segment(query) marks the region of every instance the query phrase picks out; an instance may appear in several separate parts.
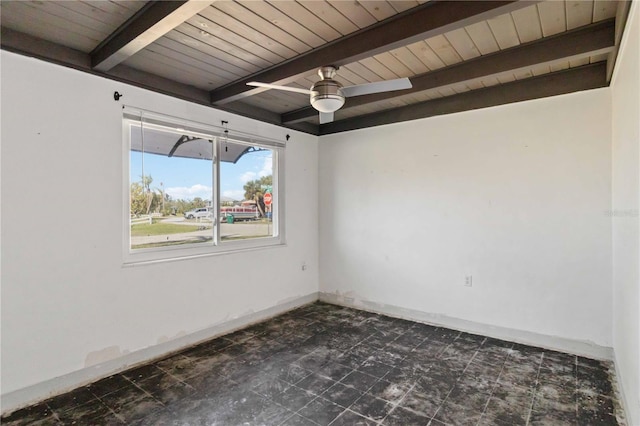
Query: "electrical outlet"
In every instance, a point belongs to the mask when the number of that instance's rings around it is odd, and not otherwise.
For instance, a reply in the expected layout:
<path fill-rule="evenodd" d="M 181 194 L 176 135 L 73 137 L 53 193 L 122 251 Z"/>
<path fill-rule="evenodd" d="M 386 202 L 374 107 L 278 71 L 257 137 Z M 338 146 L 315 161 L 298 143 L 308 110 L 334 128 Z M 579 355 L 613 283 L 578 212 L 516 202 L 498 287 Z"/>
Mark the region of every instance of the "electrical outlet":
<path fill-rule="evenodd" d="M 468 275 L 470 276 L 465 276 L 465 281 L 464 286 L 467 287 L 472 287 L 473 282 L 473 278 L 472 275 Z"/>
<path fill-rule="evenodd" d="M 301 269 L 302 271 L 306 271 L 307 269 L 307 267 L 306 262 L 302 262 Z"/>

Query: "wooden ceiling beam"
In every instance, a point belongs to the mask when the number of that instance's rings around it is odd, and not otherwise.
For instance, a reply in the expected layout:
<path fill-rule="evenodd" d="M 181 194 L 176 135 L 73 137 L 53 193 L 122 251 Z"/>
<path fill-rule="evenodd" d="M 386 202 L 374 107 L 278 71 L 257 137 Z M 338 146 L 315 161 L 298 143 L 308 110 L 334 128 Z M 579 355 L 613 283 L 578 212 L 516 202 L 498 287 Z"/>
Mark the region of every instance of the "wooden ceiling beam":
<path fill-rule="evenodd" d="M 324 135 L 365 128 L 388 124 L 477 109 L 558 95 L 607 86 L 606 75 L 606 62 L 597 63 L 495 86 L 406 106 L 388 111 L 383 111 L 338 121 L 320 126 L 320 135 Z"/>
<path fill-rule="evenodd" d="M 211 91 L 211 102 L 219 105 L 238 100 L 259 93 L 267 89 L 246 86 L 247 82 L 255 81 L 276 84 L 286 84 L 313 70 L 326 65 L 340 66 L 418 41 L 438 35 L 507 13 L 537 3 L 537 1 L 519 1 L 507 0 L 485 1 L 449 1 L 433 0 L 322 46 L 283 62 L 272 67 L 237 80 L 220 88 Z"/>
<path fill-rule="evenodd" d="M 199 104 L 215 109 L 229 112 L 249 118 L 316 135 L 318 134 L 318 126 L 310 123 L 300 123 L 282 126 L 280 114 L 258 107 L 240 104 L 226 107 L 217 107 L 210 104 L 208 91 L 201 89 L 146 72 L 135 69 L 122 64 L 116 66 L 107 72 L 92 69 L 90 56 L 86 53 L 4 27 L 0 27 L 0 48 L 7 51 L 42 60 L 102 77 L 150 90 L 180 99 Z"/>
<path fill-rule="evenodd" d="M 611 19 L 582 27 L 572 31 L 549 37 L 467 61 L 451 66 L 419 75 L 411 78 L 413 86 L 411 89 L 360 96 L 347 99 L 342 109 L 346 109 L 400 96 L 454 84 L 501 73 L 553 62 L 560 60 L 571 60 L 611 52 L 615 45 L 615 21 Z M 316 117 L 318 113 L 315 109 L 309 106 L 295 111 L 284 113 L 282 117 L 282 123 L 294 123 Z"/>
<path fill-rule="evenodd" d="M 99 71 L 107 71 L 130 57 L 166 34 L 196 14 L 210 6 L 213 1 L 190 0 L 188 1 L 150 1 L 141 9 L 95 48 L 90 54 L 92 67 Z"/>

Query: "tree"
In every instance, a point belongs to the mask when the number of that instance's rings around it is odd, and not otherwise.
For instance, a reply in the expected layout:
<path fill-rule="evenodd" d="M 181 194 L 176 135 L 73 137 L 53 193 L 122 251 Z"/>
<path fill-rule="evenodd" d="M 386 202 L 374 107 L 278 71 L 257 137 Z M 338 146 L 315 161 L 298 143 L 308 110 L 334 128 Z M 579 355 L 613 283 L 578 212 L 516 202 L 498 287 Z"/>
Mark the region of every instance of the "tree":
<path fill-rule="evenodd" d="M 162 201 L 162 206 L 161 211 L 164 217 L 176 213 L 176 208 L 175 203 L 171 196 L 167 193 L 165 191 Z"/>
<path fill-rule="evenodd" d="M 255 180 L 249 181 L 244 185 L 245 195 L 245 200 L 251 200 L 255 199 L 256 194 L 263 195 L 265 186 L 272 186 L 272 175 L 268 175 Z"/>
<path fill-rule="evenodd" d="M 150 188 L 151 183 L 153 182 L 153 178 L 150 176 L 141 176 L 141 182 L 132 182 L 130 187 L 131 207 L 131 214 L 136 215 L 149 214 L 152 210 L 157 211 L 162 201 L 162 196 Z"/>
<path fill-rule="evenodd" d="M 195 197 L 192 202 L 192 208 L 197 208 L 206 207 L 206 204 L 204 200 L 203 200 L 199 197 Z"/>
<path fill-rule="evenodd" d="M 140 181 L 131 183 L 130 187 L 131 207 L 131 214 L 138 216 L 158 212 L 165 216 L 172 214 L 183 213 L 197 208 L 206 207 L 208 202 L 199 197 L 195 197 L 193 200 L 173 199 L 169 194 L 164 191 L 164 184 L 160 182 L 160 187 L 150 188 L 154 178 L 150 176 L 141 176 Z"/>
<path fill-rule="evenodd" d="M 136 216 L 140 215 L 145 214 L 146 208 L 146 197 L 144 192 L 143 187 L 139 182 L 131 183 L 130 195 L 131 199 L 130 204 L 131 214 Z"/>
<path fill-rule="evenodd" d="M 267 176 L 255 180 L 249 181 L 244 185 L 245 195 L 245 200 L 254 200 L 261 216 L 264 217 L 265 215 L 265 208 L 264 199 L 265 187 L 270 186 L 271 188 L 273 180 L 272 175 Z"/>
<path fill-rule="evenodd" d="M 146 176 L 142 175 L 141 178 L 143 189 L 145 194 L 146 202 L 146 214 L 149 214 L 154 200 L 154 193 L 151 189 L 150 186 L 154 179 L 150 176 Z"/>

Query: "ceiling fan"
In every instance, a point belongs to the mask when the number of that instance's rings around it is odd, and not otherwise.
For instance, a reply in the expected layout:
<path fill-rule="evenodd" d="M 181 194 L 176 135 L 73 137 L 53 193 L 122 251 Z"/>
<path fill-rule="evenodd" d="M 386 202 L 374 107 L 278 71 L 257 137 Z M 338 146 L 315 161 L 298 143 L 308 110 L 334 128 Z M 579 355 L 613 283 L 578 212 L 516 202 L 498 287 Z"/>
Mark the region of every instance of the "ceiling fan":
<path fill-rule="evenodd" d="M 323 66 L 317 71 L 322 80 L 317 82 L 309 89 L 304 89 L 258 82 L 248 82 L 247 85 L 306 94 L 310 96 L 310 102 L 312 107 L 319 111 L 320 124 L 331 123 L 334 118 L 334 113 L 344 105 L 346 97 L 350 97 L 383 92 L 407 89 L 411 88 L 412 84 L 408 78 L 403 78 L 343 87 L 338 81 L 334 80 L 338 67 L 334 66 Z"/>

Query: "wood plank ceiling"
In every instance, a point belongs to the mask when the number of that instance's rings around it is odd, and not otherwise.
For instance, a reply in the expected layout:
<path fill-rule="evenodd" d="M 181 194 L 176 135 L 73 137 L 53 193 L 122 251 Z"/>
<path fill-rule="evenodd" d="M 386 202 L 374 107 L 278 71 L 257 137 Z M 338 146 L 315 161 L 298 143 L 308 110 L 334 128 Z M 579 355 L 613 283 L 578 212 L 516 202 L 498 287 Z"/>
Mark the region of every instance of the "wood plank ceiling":
<path fill-rule="evenodd" d="M 35 57 L 273 123 L 317 134 L 325 134 L 606 86 L 610 78 L 629 5 L 628 1 L 598 0 L 498 1 L 351 0 L 185 1 L 1 1 L 1 48 Z M 336 79 L 345 86 L 406 77 L 412 81 L 413 89 L 348 98 L 346 104 L 335 113 L 335 122 L 321 125 L 307 95 L 246 86 L 252 80 L 308 89 L 318 80 L 317 68 L 324 65 L 340 66 Z"/>

